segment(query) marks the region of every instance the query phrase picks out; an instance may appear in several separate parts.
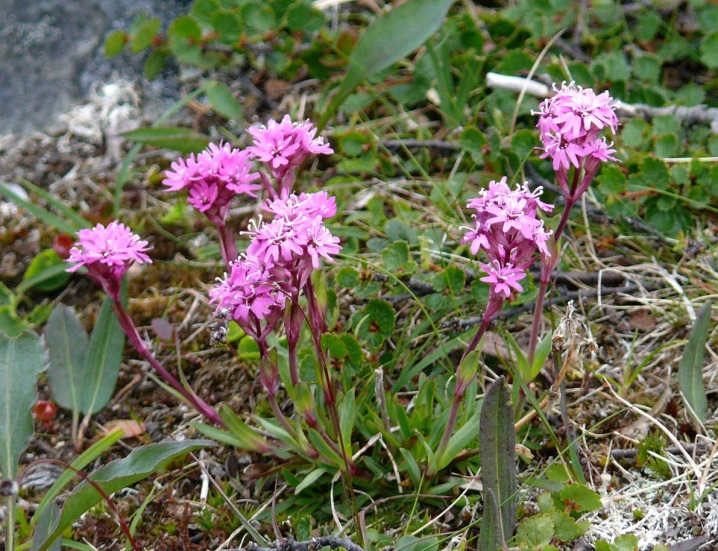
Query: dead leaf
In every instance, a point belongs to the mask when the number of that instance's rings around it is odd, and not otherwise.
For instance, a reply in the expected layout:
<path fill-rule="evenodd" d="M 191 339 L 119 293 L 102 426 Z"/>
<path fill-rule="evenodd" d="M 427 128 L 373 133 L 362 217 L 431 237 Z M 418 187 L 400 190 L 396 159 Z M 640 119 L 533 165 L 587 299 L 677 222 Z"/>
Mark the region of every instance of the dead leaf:
<path fill-rule="evenodd" d="M 102 428 L 109 433 L 119 429 L 123 431 L 123 438 L 136 438 L 145 433 L 146 428 L 145 424 L 134 420 L 124 419 L 120 419 L 116 420 L 112 420 L 106 423 Z"/>
<path fill-rule="evenodd" d="M 658 323 L 648 310 L 644 309 L 640 309 L 629 314 L 628 320 L 632 329 L 637 329 L 643 331 L 649 331 L 656 327 Z"/>

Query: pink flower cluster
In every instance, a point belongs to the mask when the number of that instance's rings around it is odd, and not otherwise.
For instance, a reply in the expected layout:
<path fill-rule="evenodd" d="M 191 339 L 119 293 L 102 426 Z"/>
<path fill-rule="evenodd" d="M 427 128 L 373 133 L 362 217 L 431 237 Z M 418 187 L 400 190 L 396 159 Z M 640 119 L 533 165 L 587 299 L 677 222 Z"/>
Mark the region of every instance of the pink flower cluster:
<path fill-rule="evenodd" d="M 246 253 L 231 265 L 230 271 L 210 292 L 212 302 L 218 303 L 217 312 L 227 309 L 229 318 L 235 320 L 246 332 L 259 340 L 264 338 L 282 318 L 287 300 L 297 300 L 301 289 L 307 282 L 312 270 L 319 268 L 321 258 L 331 262 L 341 249 L 338 239 L 324 226 L 324 220 L 337 214 L 335 200 L 324 192 L 309 194 L 291 195 L 284 199 L 276 199 L 265 206 L 266 210 L 274 215 L 270 222 L 259 221 L 248 233 L 253 236 Z"/>
<path fill-rule="evenodd" d="M 254 145 L 246 148 L 250 155 L 267 166 L 278 185 L 277 196 L 287 197 L 293 183 L 293 172 L 309 155 L 328 154 L 334 153 L 332 149 L 324 140 L 322 136 L 316 136 L 317 129 L 308 120 L 300 123 L 292 122 L 289 115 L 285 115 L 281 122 L 271 121 L 265 126 L 249 128 L 248 132 L 254 139 Z M 268 186 L 271 194 L 273 186 Z"/>
<path fill-rule="evenodd" d="M 192 153 L 185 159 L 181 158 L 172 164 L 163 182 L 171 192 L 185 189 L 189 191 L 189 203 L 200 211 L 206 214 L 211 221 L 219 220 L 224 221 L 228 212 L 230 202 L 236 194 L 246 194 L 254 198 L 261 185 L 253 182 L 259 178 L 259 174 L 253 171 L 249 152 L 232 148 L 229 143 L 219 145 L 211 144 L 195 157 Z"/>
<path fill-rule="evenodd" d="M 616 104 L 606 91 L 598 95 L 591 89 L 564 83 L 559 90 L 554 85 L 555 95 L 543 101 L 538 108 L 539 120 L 537 124 L 543 146 L 542 158 L 550 158 L 563 192 L 569 197 L 577 198 L 584 192 L 597 172 L 600 164 L 609 160 L 616 160 L 612 153 L 616 152 L 604 138 L 598 138 L 599 133 L 605 128 L 615 135 L 619 123 L 615 112 Z M 580 183 L 569 187 L 568 180 L 568 172 L 571 167 L 583 170 Z"/>
<path fill-rule="evenodd" d="M 539 200 L 541 190 L 532 193 L 525 184 L 511 191 L 504 176 L 500 182 L 490 181 L 488 189 L 480 191 L 480 196 L 468 202 L 467 206 L 475 211 L 473 227 L 466 232 L 462 240 L 463 243 L 470 243 L 470 251 L 475 255 L 482 249 L 487 255 L 490 262 L 481 264 L 481 269 L 488 274 L 480 280 L 491 284 L 490 296 L 501 300 L 508 299 L 523 290 L 518 282 L 526 276 L 525 271 L 533 262 L 536 249 L 546 256 L 550 256 L 547 242 L 551 234 L 544 227 L 543 222 L 537 218 L 538 209 L 550 213 L 554 207 Z"/>
<path fill-rule="evenodd" d="M 88 275 L 102 286 L 106 293 L 114 297 L 114 293 L 119 293 L 119 289 L 121 278 L 134 263 L 152 263 L 146 252 L 151 248 L 147 241 L 143 240 L 123 224 L 117 221 L 112 221 L 106 227 L 98 223 L 94 228 L 78 230 L 78 240 L 71 249 L 67 262 L 74 265 L 66 270 L 73 273 L 84 266 L 88 271 Z"/>

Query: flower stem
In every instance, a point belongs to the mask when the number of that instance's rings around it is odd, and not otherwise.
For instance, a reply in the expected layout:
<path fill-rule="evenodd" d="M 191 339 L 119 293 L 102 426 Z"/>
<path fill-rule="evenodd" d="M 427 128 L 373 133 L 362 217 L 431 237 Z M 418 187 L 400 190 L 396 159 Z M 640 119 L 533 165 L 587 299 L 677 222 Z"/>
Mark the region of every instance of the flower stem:
<path fill-rule="evenodd" d="M 459 408 L 467 387 L 472 381 L 461 381 L 457 371 L 457 377 L 453 395 L 451 408 L 448 420 L 442 438 L 435 454 L 436 461 L 439 462 L 445 452 L 453 432 L 456 422 Z M 478 330 L 476 334 L 467 348 L 462 358 L 462 362 L 471 351 L 475 350 L 496 315 L 500 311 L 501 305 L 497 308 L 487 308 Z"/>
<path fill-rule="evenodd" d="M 538 342 L 538 335 L 542 317 L 544 303 L 550 281 L 551 275 L 558 262 L 558 247 L 560 239 L 569 219 L 571 211 L 577 199 L 567 197 L 565 207 L 563 211 L 557 228 L 552 238 L 555 245 L 552 249 L 553 253 L 552 257 L 541 263 L 541 272 L 539 288 L 536 299 L 529 343 L 528 364 L 532 365 Z"/>
<path fill-rule="evenodd" d="M 15 522 L 15 513 L 16 499 L 14 495 L 10 495 L 7 499 L 7 505 L 6 528 L 5 532 L 6 534 L 6 549 L 9 551 L 14 551 Z"/>
<path fill-rule="evenodd" d="M 219 243 L 224 263 L 228 270 L 230 269 L 230 263 L 235 261 L 238 256 L 238 252 L 235 240 L 228 233 L 226 225 L 223 221 L 214 220 L 219 236 Z"/>
<path fill-rule="evenodd" d="M 113 296 L 120 325 L 127 336 L 130 342 L 137 351 L 156 371 L 163 379 L 200 413 L 209 421 L 224 428 L 227 428 L 225 423 L 220 417 L 216 410 L 209 405 L 193 392 L 185 387 L 168 371 L 167 371 L 151 352 L 141 338 L 132 320 L 124 308 L 118 296 Z"/>

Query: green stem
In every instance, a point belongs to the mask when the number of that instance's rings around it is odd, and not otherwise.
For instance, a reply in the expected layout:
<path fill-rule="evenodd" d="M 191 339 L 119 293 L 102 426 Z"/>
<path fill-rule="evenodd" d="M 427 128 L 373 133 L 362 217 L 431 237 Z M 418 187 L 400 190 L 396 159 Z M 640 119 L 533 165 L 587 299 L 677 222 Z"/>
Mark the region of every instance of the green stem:
<path fill-rule="evenodd" d="M 14 495 L 9 495 L 7 501 L 6 535 L 6 549 L 9 551 L 14 551 L 15 521 L 15 503 L 16 499 Z"/>

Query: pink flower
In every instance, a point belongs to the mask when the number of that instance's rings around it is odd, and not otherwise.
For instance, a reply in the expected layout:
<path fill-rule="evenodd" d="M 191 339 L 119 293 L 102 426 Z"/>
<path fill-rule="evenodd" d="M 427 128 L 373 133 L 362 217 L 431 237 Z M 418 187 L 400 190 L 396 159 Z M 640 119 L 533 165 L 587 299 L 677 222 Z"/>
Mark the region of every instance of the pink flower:
<path fill-rule="evenodd" d="M 163 183 L 171 191 L 189 189 L 189 202 L 196 208 L 207 215 L 213 222 L 224 221 L 228 211 L 230 202 L 236 194 L 243 194 L 255 197 L 261 185 L 253 182 L 259 178 L 259 173 L 252 172 L 252 165 L 248 151 L 241 151 L 232 147 L 227 143 L 218 145 L 211 144 L 195 157 L 192 153 L 185 159 L 180 158 L 171 165 L 171 170 L 167 171 Z"/>
<path fill-rule="evenodd" d="M 525 277 L 524 271 L 534 262 L 537 249 L 545 257 L 550 256 L 547 242 L 551 234 L 544 229 L 543 221 L 537 218 L 538 210 L 549 212 L 553 210 L 553 206 L 540 201 L 541 188 L 532 193 L 525 184 L 512 190 L 504 177 L 499 182 L 491 181 L 488 188 L 481 191 L 479 197 L 468 201 L 468 207 L 475 210 L 474 224 L 464 235 L 462 242 L 469 243 L 471 253 L 476 254 L 482 249 L 486 254 L 490 262 L 481 266 L 489 274 L 481 280 L 492 284 L 492 296 L 498 301 L 513 297 L 516 291 L 522 291 L 521 286 L 516 282 Z"/>
<path fill-rule="evenodd" d="M 248 133 L 254 138 L 254 145 L 246 148 L 252 157 L 267 165 L 275 178 L 280 181 L 280 188 L 284 187 L 281 181 L 290 170 L 300 165 L 309 155 L 328 154 L 334 153 L 331 147 L 325 142 L 323 136 L 315 137 L 317 130 L 308 120 L 301 123 L 292 122 L 289 115 L 285 115 L 281 122 L 269 121 L 267 125 L 248 129 Z"/>
<path fill-rule="evenodd" d="M 502 266 L 496 261 L 492 264 L 482 264 L 481 269 L 488 274 L 479 280 L 490 284 L 490 291 L 491 295 L 501 296 L 505 299 L 509 299 L 517 293 L 524 291 L 518 281 L 525 278 L 526 274 L 524 270 L 516 269 L 510 264 Z"/>
<path fill-rule="evenodd" d="M 229 317 L 238 323 L 242 329 L 253 337 L 258 338 L 274 328 L 284 313 L 286 298 L 279 286 L 273 281 L 273 277 L 269 270 L 254 258 L 250 257 L 243 257 L 232 263 L 229 274 L 226 274 L 210 292 L 211 302 L 218 303 L 217 311 L 226 310 Z"/>
<path fill-rule="evenodd" d="M 561 169 L 567 170 L 572 166 L 577 168 L 581 166 L 581 162 L 586 155 L 586 147 L 579 142 L 566 140 L 558 131 L 557 133 L 544 135 L 544 152 L 539 158 L 551 157 L 553 168 L 556 172 Z"/>
<path fill-rule="evenodd" d="M 320 256 L 329 262 L 333 262 L 333 255 L 338 254 L 341 250 L 339 243 L 339 238 L 335 237 L 331 233 L 324 225 L 320 216 L 317 216 L 305 229 L 305 236 L 306 242 L 305 247 L 306 253 L 305 260 L 311 260 L 311 267 L 318 270 L 320 266 Z"/>
<path fill-rule="evenodd" d="M 117 221 L 113 221 L 106 227 L 100 224 L 91 229 L 83 229 L 78 232 L 78 240 L 70 251 L 67 262 L 75 264 L 66 270 L 73 273 L 84 266 L 88 269 L 88 275 L 101 285 L 106 292 L 114 297 L 114 293 L 119 293 L 120 279 L 135 262 L 139 263 L 152 262 L 146 252 L 151 248 L 147 241 L 143 240 L 123 224 Z"/>
<path fill-rule="evenodd" d="M 188 201 L 191 205 L 201 212 L 205 212 L 211 208 L 216 200 L 218 195 L 218 187 L 214 184 L 209 184 L 205 181 L 200 181 L 193 185 L 190 189 Z"/>
<path fill-rule="evenodd" d="M 599 139 L 598 134 L 606 128 L 615 135 L 619 122 L 615 112 L 616 104 L 607 92 L 596 95 L 592 89 L 587 89 L 564 83 L 559 90 L 554 84 L 555 95 L 543 101 L 536 113 L 539 117 L 537 125 L 543 146 L 542 158 L 550 158 L 563 192 L 574 202 L 587 188 L 600 167 L 600 163 L 616 159 L 611 154 L 616 152 L 606 144 L 604 139 Z M 568 187 L 568 172 L 571 167 L 584 172 L 578 186 Z"/>
<path fill-rule="evenodd" d="M 290 195 L 285 199 L 277 199 L 267 204 L 265 208 L 274 215 L 274 219 L 267 223 L 262 222 L 249 232 L 253 238 L 247 250 L 248 255 L 257 258 L 262 263 L 269 265 L 279 264 L 290 273 L 295 275 L 296 279 L 293 283 L 293 288 L 301 287 L 313 269 L 319 268 L 320 257 L 332 262 L 332 256 L 340 252 L 339 238 L 335 237 L 324 225 L 323 219 L 332 216 L 337 212 L 334 198 L 328 196 L 326 192 L 308 194 Z"/>

